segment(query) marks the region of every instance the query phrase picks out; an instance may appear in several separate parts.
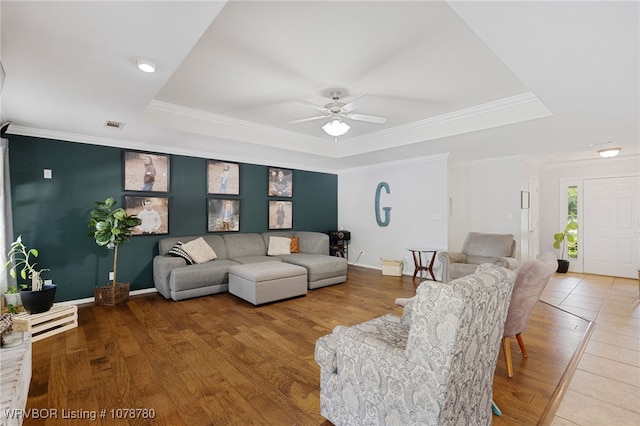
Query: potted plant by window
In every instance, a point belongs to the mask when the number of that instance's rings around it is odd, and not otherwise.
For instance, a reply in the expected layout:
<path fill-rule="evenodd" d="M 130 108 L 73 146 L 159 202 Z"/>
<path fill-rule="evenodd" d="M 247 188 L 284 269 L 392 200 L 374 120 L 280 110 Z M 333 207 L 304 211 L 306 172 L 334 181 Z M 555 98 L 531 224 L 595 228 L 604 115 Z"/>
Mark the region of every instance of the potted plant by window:
<path fill-rule="evenodd" d="M 18 238 L 11 244 L 5 268 L 11 266 L 9 272 L 12 277 L 17 278 L 18 274 L 22 280 L 31 279 L 31 286 L 20 284 L 20 298 L 25 310 L 31 314 L 35 314 L 48 311 L 52 307 L 57 289 L 57 285 L 53 284 L 44 284 L 41 276 L 42 272 L 49 271 L 49 269 L 37 269 L 35 259 L 39 256 L 39 251 L 35 248 L 29 248 L 23 243 L 22 236 L 18 236 Z"/>
<path fill-rule="evenodd" d="M 127 241 L 132 234 L 132 228 L 140 224 L 141 220 L 134 215 L 128 215 L 126 211 L 122 208 L 114 208 L 117 203 L 111 196 L 103 202 L 99 201 L 95 202 L 95 208 L 90 211 L 91 216 L 88 225 L 92 230 L 88 235 L 96 240 L 95 241 L 98 246 L 106 246 L 106 249 L 114 249 L 113 268 L 113 279 L 111 284 L 101 287 L 94 288 L 94 296 L 96 304 L 101 305 L 116 305 L 125 302 L 129 297 L 129 283 L 117 283 L 117 271 L 118 249 L 120 244 Z"/>
<path fill-rule="evenodd" d="M 566 225 L 564 231 L 554 234 L 553 248 L 562 250 L 560 259 L 558 259 L 558 267 L 557 272 L 561 273 L 565 273 L 568 271 L 570 262 L 564 258 L 565 254 L 565 248 L 570 244 L 575 244 L 577 241 L 577 234 L 578 224 L 571 218 Z"/>

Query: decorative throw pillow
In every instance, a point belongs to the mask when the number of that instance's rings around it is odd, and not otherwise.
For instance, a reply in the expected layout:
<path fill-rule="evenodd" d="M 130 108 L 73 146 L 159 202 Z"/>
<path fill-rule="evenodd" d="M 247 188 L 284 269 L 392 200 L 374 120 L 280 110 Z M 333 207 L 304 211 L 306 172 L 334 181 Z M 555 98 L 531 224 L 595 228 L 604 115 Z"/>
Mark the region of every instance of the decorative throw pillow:
<path fill-rule="evenodd" d="M 269 238 L 268 256 L 273 256 L 289 254 L 291 253 L 291 239 L 282 237 L 273 237 L 273 236 Z"/>
<path fill-rule="evenodd" d="M 196 239 L 182 245 L 182 249 L 193 259 L 194 263 L 204 263 L 213 260 L 217 258 L 217 256 L 213 249 L 206 242 L 202 237 Z"/>
<path fill-rule="evenodd" d="M 168 252 L 170 255 L 183 258 L 189 265 L 194 263 L 193 259 L 186 253 L 182 247 L 184 243 L 181 241 L 177 241 L 176 243 Z"/>
<path fill-rule="evenodd" d="M 291 238 L 290 249 L 290 253 L 298 253 L 300 252 L 299 245 L 299 237 L 293 237 Z"/>

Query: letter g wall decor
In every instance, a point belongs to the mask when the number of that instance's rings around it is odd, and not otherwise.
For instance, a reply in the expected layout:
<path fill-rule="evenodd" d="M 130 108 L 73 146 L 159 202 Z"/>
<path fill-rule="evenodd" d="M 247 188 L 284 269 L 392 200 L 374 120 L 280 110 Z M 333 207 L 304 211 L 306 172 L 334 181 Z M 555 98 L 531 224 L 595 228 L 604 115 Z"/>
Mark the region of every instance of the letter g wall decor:
<path fill-rule="evenodd" d="M 381 227 L 385 227 L 389 225 L 390 221 L 390 215 L 391 207 L 383 207 L 382 209 L 384 212 L 384 219 L 381 218 L 380 211 L 380 197 L 381 191 L 384 187 L 386 193 L 389 194 L 390 190 L 388 183 L 384 182 L 380 182 L 377 187 L 375 195 L 375 212 L 377 225 Z"/>

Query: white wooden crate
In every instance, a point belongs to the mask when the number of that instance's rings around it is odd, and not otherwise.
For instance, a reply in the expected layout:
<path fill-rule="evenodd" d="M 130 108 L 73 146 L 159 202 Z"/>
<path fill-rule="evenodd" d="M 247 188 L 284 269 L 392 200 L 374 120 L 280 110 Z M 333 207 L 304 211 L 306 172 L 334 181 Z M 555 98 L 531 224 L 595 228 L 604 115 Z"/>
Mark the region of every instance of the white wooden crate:
<path fill-rule="evenodd" d="M 21 313 L 13 317 L 13 329 L 19 331 L 26 331 L 31 333 L 32 342 L 34 342 L 70 329 L 77 327 L 78 323 L 77 311 L 78 309 L 76 305 L 58 305 L 54 304 L 50 310 L 44 313 L 34 314 Z"/>

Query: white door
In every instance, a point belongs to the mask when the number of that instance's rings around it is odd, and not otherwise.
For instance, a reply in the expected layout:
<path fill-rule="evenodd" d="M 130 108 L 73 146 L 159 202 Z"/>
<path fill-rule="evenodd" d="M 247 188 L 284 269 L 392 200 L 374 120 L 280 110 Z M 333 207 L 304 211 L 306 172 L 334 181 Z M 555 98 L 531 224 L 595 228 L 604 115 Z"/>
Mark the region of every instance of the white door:
<path fill-rule="evenodd" d="M 584 222 L 583 226 L 584 272 L 605 275 L 633 278 L 637 277 L 640 260 L 639 238 L 640 230 L 639 197 L 640 177 L 621 178 L 594 179 L 584 180 Z"/>

